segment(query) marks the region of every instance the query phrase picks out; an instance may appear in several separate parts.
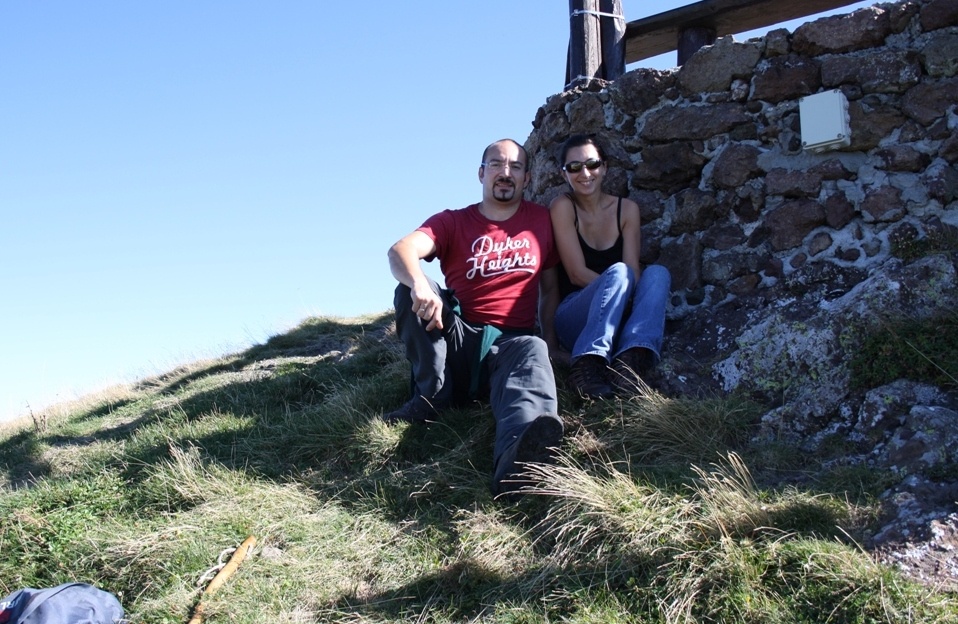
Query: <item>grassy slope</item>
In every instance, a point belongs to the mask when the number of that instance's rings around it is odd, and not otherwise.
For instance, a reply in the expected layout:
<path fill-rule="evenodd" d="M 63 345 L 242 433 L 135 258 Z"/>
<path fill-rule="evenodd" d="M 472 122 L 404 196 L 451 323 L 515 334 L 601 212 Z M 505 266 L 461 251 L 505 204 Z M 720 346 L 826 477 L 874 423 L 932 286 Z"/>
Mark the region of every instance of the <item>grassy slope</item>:
<path fill-rule="evenodd" d="M 397 622 L 401 621 L 580 622 L 941 622 L 958 620 L 956 597 L 911 585 L 861 552 L 856 543 L 875 519 L 883 475 L 852 469 L 817 470 L 817 458 L 797 457 L 788 449 L 749 446 L 749 431 L 761 409 L 729 397 L 700 402 L 667 398 L 642 387 L 631 401 L 583 405 L 561 395 L 568 433 L 560 465 L 541 469 L 542 489 L 516 505 L 493 501 L 489 493 L 493 423 L 484 404 L 456 411 L 430 427 L 386 426 L 376 416 L 405 399 L 409 373 L 387 315 L 359 319 L 313 319 L 242 354 L 192 365 L 94 398 L 0 434 L 0 460 L 6 483 L 0 494 L 0 596 L 24 586 L 45 587 L 72 580 L 94 583 L 118 595 L 134 622 L 186 622 L 199 598 L 198 580 L 227 550 L 254 534 L 259 543 L 234 576 L 208 602 L 205 615 L 210 622 Z"/>

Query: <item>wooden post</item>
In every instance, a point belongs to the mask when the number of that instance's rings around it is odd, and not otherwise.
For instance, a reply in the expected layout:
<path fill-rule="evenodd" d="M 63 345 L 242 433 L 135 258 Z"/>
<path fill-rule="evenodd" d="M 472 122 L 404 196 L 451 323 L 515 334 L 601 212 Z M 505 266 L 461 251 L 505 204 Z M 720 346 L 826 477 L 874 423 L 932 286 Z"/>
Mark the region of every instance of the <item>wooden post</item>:
<path fill-rule="evenodd" d="M 600 23 L 596 16 L 584 12 L 590 12 L 594 13 L 598 11 L 598 0 L 570 0 L 570 35 L 569 54 L 566 75 L 566 89 L 583 84 L 587 84 L 591 79 L 598 77 L 601 60 L 601 48 Z"/>
<path fill-rule="evenodd" d="M 570 17 L 570 35 L 568 48 L 567 61 L 565 80 L 565 89 L 571 88 L 576 76 L 582 75 L 584 71 L 584 33 L 582 20 L 577 20 Z M 569 0 L 569 16 L 574 15 L 576 11 L 581 10 L 583 5 L 583 0 Z"/>
<path fill-rule="evenodd" d="M 704 46 L 713 44 L 716 40 L 716 30 L 704 27 L 689 27 L 680 30 L 677 43 L 677 60 L 678 66 L 683 66 L 692 55 L 699 49 Z"/>

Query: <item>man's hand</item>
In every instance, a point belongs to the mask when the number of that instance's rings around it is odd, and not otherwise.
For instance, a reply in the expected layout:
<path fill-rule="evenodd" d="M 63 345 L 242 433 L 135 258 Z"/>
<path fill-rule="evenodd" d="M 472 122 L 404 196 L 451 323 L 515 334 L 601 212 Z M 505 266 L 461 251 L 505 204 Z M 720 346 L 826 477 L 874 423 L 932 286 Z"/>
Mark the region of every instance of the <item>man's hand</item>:
<path fill-rule="evenodd" d="M 427 284 L 411 288 L 412 310 L 420 319 L 427 322 L 425 327 L 426 331 L 430 331 L 435 328 L 443 329 L 442 317 L 443 303 L 441 298 Z"/>

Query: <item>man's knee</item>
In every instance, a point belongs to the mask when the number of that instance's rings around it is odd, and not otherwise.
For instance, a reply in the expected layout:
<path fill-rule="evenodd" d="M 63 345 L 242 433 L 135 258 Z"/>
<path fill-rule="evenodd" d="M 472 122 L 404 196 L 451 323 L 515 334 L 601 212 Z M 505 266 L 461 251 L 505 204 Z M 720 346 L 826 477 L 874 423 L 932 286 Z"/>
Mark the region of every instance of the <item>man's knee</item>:
<path fill-rule="evenodd" d="M 508 339 L 500 348 L 500 355 L 518 365 L 526 364 L 530 365 L 539 364 L 551 366 L 549 356 L 548 346 L 541 338 L 531 335 L 521 335 Z"/>
<path fill-rule="evenodd" d="M 404 284 L 400 283 L 396 287 L 394 293 L 394 307 L 397 312 L 403 308 L 411 308 L 411 289 Z"/>

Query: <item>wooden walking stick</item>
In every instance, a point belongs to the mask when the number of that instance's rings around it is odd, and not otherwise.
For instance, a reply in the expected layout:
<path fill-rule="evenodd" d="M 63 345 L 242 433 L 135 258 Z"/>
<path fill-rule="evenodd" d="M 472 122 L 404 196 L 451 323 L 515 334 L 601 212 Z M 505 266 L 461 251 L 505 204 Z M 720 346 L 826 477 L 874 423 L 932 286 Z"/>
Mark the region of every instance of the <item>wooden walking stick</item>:
<path fill-rule="evenodd" d="M 234 552 L 230 559 L 214 577 L 203 592 L 199 601 L 194 610 L 193 617 L 189 620 L 188 624 L 202 624 L 205 606 L 204 599 L 215 593 L 236 570 L 240 564 L 245 558 L 256 542 L 255 536 L 249 536 Z"/>

